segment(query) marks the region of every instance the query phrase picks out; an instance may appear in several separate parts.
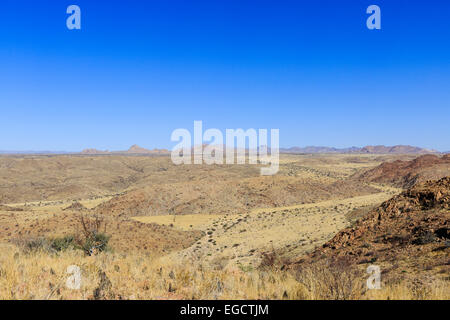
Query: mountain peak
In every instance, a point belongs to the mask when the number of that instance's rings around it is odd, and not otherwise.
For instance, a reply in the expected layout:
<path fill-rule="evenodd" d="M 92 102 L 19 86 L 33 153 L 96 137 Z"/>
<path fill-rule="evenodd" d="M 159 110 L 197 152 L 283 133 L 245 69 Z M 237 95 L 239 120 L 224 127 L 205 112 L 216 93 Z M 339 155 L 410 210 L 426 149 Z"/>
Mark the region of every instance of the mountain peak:
<path fill-rule="evenodd" d="M 150 150 L 143 148 L 135 144 L 133 145 L 129 148 L 127 152 L 132 153 L 146 153 L 150 152 Z"/>

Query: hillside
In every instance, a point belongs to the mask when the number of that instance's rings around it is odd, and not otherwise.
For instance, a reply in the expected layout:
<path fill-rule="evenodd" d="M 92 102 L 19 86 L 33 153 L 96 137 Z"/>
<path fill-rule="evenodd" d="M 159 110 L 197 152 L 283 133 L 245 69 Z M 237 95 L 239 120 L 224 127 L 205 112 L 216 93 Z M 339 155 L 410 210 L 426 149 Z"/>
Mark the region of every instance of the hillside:
<path fill-rule="evenodd" d="M 350 197 L 370 194 L 378 192 L 377 188 L 353 181 L 326 179 L 310 179 L 285 176 L 273 177 L 244 177 L 238 180 L 231 175 L 223 175 L 222 180 L 214 176 L 208 176 L 206 169 L 197 171 L 198 177 L 194 180 L 178 183 L 163 184 L 143 187 L 115 197 L 99 206 L 96 212 L 110 216 L 125 216 L 129 217 L 136 216 L 178 214 L 227 214 L 244 213 L 256 208 L 280 207 L 302 203 L 312 203 L 318 201 L 333 199 L 341 199 Z"/>
<path fill-rule="evenodd" d="M 365 266 L 369 264 L 380 265 L 385 278 L 390 279 L 401 277 L 414 277 L 416 282 L 427 277 L 444 277 L 449 274 L 450 234 L 450 176 L 436 181 L 430 181 L 419 184 L 386 201 L 378 207 L 368 213 L 366 217 L 360 220 L 356 224 L 341 231 L 325 244 L 308 255 L 301 258 L 295 264 L 296 268 L 317 263 L 324 259 L 331 262 L 344 261 L 349 265 L 358 266 Z"/>
<path fill-rule="evenodd" d="M 107 218 L 103 218 L 105 233 L 111 235 L 110 244 L 116 252 L 125 252 L 138 251 L 142 254 L 150 253 L 156 255 L 170 252 L 174 250 L 180 250 L 190 246 L 203 236 L 202 232 L 193 230 L 189 231 L 176 230 L 168 226 L 163 226 L 155 224 L 145 224 L 129 219 Z M 33 215 L 21 215 L 17 214 L 11 217 L 3 215 L 0 215 L 1 226 L 0 231 L 0 243 L 19 243 L 44 238 L 58 237 L 79 234 L 82 227 L 80 221 L 80 210 L 72 209 L 67 210 L 54 214 L 48 213 L 44 216 Z M 89 218 L 89 213 L 85 213 L 84 216 Z"/>
<path fill-rule="evenodd" d="M 446 176 L 450 176 L 450 155 L 445 155 L 441 157 L 434 155 L 424 155 L 410 161 L 397 160 L 392 162 L 385 162 L 378 166 L 358 175 L 358 179 L 362 181 L 380 183 L 384 183 L 403 188 L 411 187 L 416 183 L 428 180 L 435 180 Z"/>
<path fill-rule="evenodd" d="M 241 298 L 264 299 L 335 299 L 448 298 L 448 262 L 449 178 L 437 184 L 418 185 L 399 196 L 401 189 L 356 179 L 361 174 L 379 166 L 383 161 L 412 160 L 416 155 L 333 154 L 280 155 L 280 171 L 275 177 L 260 176 L 259 165 L 174 165 L 168 156 L 112 155 L 0 156 L 0 184 L 3 203 L 0 207 L 0 260 L 8 277 L 0 277 L 1 298 L 56 299 L 130 298 L 167 299 L 175 297 L 185 299 L 232 299 Z M 107 251 L 82 251 L 77 247 L 62 248 L 70 239 L 80 245 L 86 230 L 82 219 L 102 222 L 98 231 L 110 238 Z M 365 269 L 368 264 L 380 265 L 384 280 L 408 277 L 407 281 L 392 283 L 380 290 L 363 291 L 367 277 Z M 53 289 L 66 275 L 67 265 L 79 264 L 86 279 L 80 292 Z M 98 289 L 105 275 L 113 284 L 99 296 Z M 334 261 L 346 260 L 343 268 L 334 269 Z M 349 282 L 357 285 L 358 291 L 348 293 Z M 358 222 L 350 229 L 355 220 L 367 216 L 368 222 Z"/>

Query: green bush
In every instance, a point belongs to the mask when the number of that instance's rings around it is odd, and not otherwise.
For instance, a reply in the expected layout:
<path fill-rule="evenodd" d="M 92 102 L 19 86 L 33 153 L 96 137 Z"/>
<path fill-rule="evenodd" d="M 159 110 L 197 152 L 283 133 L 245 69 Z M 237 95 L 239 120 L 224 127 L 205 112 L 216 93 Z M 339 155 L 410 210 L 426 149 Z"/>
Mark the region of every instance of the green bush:
<path fill-rule="evenodd" d="M 89 255 L 95 254 L 96 251 L 101 252 L 110 250 L 108 243 L 111 237 L 107 235 L 102 233 L 92 233 L 89 237 L 85 239 L 81 246 L 85 253 Z"/>
<path fill-rule="evenodd" d="M 45 238 L 41 237 L 21 240 L 16 243 L 21 247 L 22 247 L 25 252 L 29 253 L 37 251 L 54 252 L 58 252 L 63 251 L 69 249 L 75 249 L 77 246 L 74 240 L 74 236 L 67 236 L 60 238 Z"/>
<path fill-rule="evenodd" d="M 51 246 L 48 240 L 44 238 L 31 238 L 33 239 L 22 240 L 18 242 L 18 245 L 23 248 L 24 251 L 28 253 L 36 251 L 51 251 Z"/>
<path fill-rule="evenodd" d="M 37 238 L 22 240 L 18 243 L 23 249 L 25 252 L 30 253 L 35 251 L 58 252 L 69 250 L 83 250 L 86 254 L 91 255 L 96 253 L 110 250 L 108 244 L 110 236 L 100 233 L 92 233 L 89 238 L 82 239 L 78 239 L 74 236 L 70 235 L 58 238 Z"/>
<path fill-rule="evenodd" d="M 61 238 L 55 238 L 51 240 L 51 248 L 59 252 L 60 251 L 64 251 L 70 249 L 75 249 L 78 247 L 75 241 L 75 240 L 74 236 L 69 235 Z"/>

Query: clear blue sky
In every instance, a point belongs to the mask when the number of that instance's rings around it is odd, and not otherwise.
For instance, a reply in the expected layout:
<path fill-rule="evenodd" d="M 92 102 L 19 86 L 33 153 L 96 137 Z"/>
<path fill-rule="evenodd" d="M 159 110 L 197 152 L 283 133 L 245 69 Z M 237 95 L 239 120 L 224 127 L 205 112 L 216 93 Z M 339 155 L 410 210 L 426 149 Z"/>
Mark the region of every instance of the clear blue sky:
<path fill-rule="evenodd" d="M 48 1 L 2 0 L 0 7 L 0 150 L 56 150 L 77 151 L 87 147 L 115 150 L 125 149 L 135 143 L 148 148 L 173 146 L 169 136 L 175 128 L 192 129 L 194 120 L 203 120 L 205 128 L 280 128 L 280 146 L 325 145 L 339 147 L 379 144 L 408 144 L 450 151 L 450 2 L 445 0 L 411 1 L 350 0 L 270 1 L 261 0 L 155 1 Z M 69 31 L 66 27 L 66 9 L 72 3 L 81 7 L 82 30 Z M 381 30 L 367 30 L 365 9 L 373 3 L 381 7 Z"/>

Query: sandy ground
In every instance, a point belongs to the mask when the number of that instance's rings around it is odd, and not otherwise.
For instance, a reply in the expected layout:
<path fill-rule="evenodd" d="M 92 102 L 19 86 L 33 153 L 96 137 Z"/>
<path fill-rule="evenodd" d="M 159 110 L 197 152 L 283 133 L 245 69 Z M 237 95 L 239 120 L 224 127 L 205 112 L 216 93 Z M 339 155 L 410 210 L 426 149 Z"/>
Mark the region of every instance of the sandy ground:
<path fill-rule="evenodd" d="M 176 217 L 174 222 L 173 217 L 159 216 L 135 218 L 142 222 L 152 222 L 164 224 L 173 224 L 174 228 L 189 229 L 196 229 L 204 231 L 208 235 L 190 247 L 167 258 L 177 260 L 181 258 L 219 268 L 223 267 L 232 268 L 240 267 L 251 268 L 257 267 L 261 261 L 262 253 L 274 250 L 281 251 L 285 258 L 296 257 L 315 248 L 329 240 L 340 230 L 348 226 L 349 222 L 345 215 L 354 209 L 378 204 L 390 198 L 401 190 L 388 187 L 376 186 L 383 191 L 370 195 L 353 197 L 340 200 L 323 201 L 312 204 L 305 204 L 293 206 L 261 209 L 256 209 L 247 214 L 231 215 L 193 215 Z"/>

